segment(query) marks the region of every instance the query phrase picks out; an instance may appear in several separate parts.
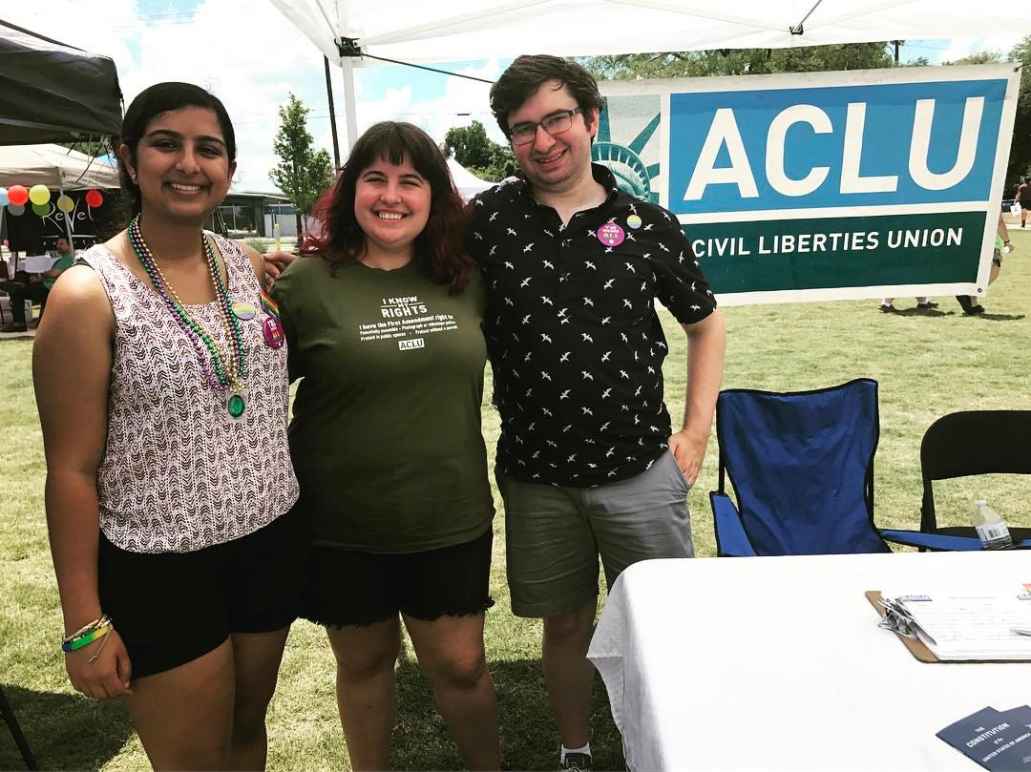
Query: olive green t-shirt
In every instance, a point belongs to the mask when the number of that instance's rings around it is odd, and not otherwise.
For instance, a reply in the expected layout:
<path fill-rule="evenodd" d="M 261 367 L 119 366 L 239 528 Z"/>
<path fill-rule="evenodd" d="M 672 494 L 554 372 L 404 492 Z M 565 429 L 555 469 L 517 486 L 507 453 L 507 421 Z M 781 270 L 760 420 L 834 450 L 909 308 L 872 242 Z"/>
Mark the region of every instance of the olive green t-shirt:
<path fill-rule="evenodd" d="M 486 298 L 478 271 L 464 292 L 449 296 L 447 285 L 433 284 L 413 263 L 394 271 L 377 270 L 357 263 L 338 267 L 334 276 L 323 258 L 300 257 L 277 282 L 273 294 L 279 305 L 288 343 L 291 379 L 300 378 L 289 433 L 292 458 L 301 488 L 300 507 L 312 517 L 315 543 L 377 553 L 403 553 L 429 550 L 469 542 L 486 532 L 494 515 L 480 421 L 486 348 L 481 328 Z"/>

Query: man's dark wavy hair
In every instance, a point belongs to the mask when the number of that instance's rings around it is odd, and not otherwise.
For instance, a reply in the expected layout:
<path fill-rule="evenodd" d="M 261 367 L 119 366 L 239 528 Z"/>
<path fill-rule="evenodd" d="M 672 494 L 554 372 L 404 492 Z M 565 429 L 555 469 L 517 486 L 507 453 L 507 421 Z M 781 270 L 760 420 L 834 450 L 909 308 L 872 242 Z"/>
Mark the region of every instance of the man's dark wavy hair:
<path fill-rule="evenodd" d="M 491 110 L 506 138 L 510 136 L 508 121 L 508 116 L 516 110 L 546 82 L 554 80 L 567 87 L 582 111 L 585 122 L 590 125 L 592 108 L 603 109 L 605 101 L 598 88 L 596 80 L 585 68 L 573 61 L 550 55 L 522 55 L 513 61 L 491 88 L 490 93 Z"/>
<path fill-rule="evenodd" d="M 334 186 L 324 194 L 314 208 L 313 215 L 322 223 L 322 232 L 317 241 L 318 254 L 335 266 L 358 261 L 365 248 L 365 235 L 355 218 L 354 205 L 357 185 L 360 174 L 380 158 L 396 165 L 408 161 L 420 175 L 428 181 L 431 191 L 430 214 L 426 226 L 414 243 L 415 261 L 422 272 L 436 284 L 448 284 L 452 293 L 461 292 L 468 284 L 474 265 L 463 245 L 466 217 L 462 200 L 451 178 L 444 155 L 439 148 L 423 130 L 410 123 L 385 121 L 371 126 L 357 141 Z"/>
<path fill-rule="evenodd" d="M 214 112 L 221 128 L 230 165 L 235 162 L 237 150 L 234 127 L 222 102 L 206 90 L 193 84 L 181 82 L 163 82 L 151 86 L 138 94 L 129 107 L 124 116 L 120 133 L 113 145 L 126 144 L 133 166 L 137 165 L 138 145 L 151 121 L 160 114 L 186 107 L 198 107 L 210 109 Z M 139 187 L 132 179 L 124 163 L 119 156 L 118 163 L 121 191 L 129 200 L 129 208 L 133 216 L 141 211 L 141 195 Z"/>

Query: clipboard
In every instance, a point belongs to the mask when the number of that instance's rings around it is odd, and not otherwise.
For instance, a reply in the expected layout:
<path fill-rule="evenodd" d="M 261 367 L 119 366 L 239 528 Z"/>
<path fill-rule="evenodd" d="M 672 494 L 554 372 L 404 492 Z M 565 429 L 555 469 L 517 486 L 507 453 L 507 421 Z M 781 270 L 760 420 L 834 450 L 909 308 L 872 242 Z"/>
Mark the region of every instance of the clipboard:
<path fill-rule="evenodd" d="M 923 643 L 917 639 L 909 638 L 897 633 L 893 633 L 919 662 L 930 663 L 959 664 L 969 661 L 942 661 Z M 880 591 L 871 590 L 863 593 L 882 619 L 884 618 L 886 611 L 880 604 L 882 596 Z"/>
<path fill-rule="evenodd" d="M 917 639 L 910 638 L 894 633 L 916 660 L 925 663 L 933 663 L 951 665 L 976 664 L 987 663 L 1014 664 L 1031 661 L 1027 659 L 959 659 L 941 660 L 923 643 Z M 881 591 L 871 591 L 864 592 L 865 596 L 877 612 L 879 616 L 883 619 L 885 615 L 885 609 L 879 604 L 882 597 Z"/>

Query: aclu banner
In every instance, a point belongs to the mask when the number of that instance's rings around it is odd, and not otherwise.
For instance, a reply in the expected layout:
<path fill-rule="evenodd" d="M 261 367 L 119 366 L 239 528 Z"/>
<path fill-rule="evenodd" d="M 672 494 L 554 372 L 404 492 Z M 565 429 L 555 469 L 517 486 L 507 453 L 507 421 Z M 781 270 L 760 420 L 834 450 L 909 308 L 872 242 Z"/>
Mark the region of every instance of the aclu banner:
<path fill-rule="evenodd" d="M 905 68 L 853 72 L 603 83 L 607 102 L 592 155 L 613 170 L 622 188 L 643 199 L 660 203 L 678 216 L 699 262 L 724 304 L 922 295 L 981 294 L 987 286 L 1020 78 L 1011 65 Z"/>

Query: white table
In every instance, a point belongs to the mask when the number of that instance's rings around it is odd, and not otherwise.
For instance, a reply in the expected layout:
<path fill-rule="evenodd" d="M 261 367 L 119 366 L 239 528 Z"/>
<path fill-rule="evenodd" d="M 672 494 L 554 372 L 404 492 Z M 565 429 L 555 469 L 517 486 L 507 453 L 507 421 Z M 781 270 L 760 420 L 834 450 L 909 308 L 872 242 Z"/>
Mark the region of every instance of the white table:
<path fill-rule="evenodd" d="M 1000 710 L 1031 703 L 1031 663 L 982 664 L 926 664 L 917 661 L 894 635 L 877 627 L 878 616 L 862 593 L 879 588 L 928 592 L 971 580 L 1017 591 L 1031 579 L 1031 552 L 999 553 L 916 553 L 867 555 L 658 560 L 631 565 L 614 584 L 587 654 L 604 679 L 616 725 L 622 733 L 627 765 L 636 772 L 655 770 L 966 770 L 972 772 L 980 768 L 934 735 L 947 725 L 989 705 Z"/>

